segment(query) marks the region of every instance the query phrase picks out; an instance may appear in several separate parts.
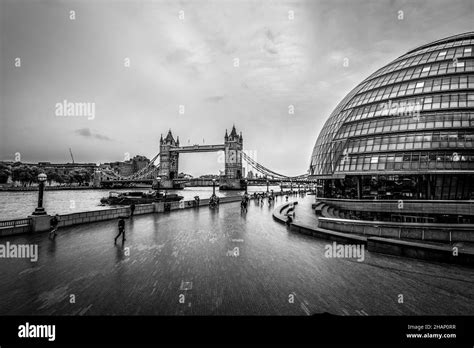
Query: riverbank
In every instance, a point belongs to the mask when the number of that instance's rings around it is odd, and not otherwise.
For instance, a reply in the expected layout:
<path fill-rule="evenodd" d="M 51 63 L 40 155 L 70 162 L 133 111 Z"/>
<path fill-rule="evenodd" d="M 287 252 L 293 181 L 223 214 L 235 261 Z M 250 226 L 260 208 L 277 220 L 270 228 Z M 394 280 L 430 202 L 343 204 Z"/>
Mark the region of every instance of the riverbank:
<path fill-rule="evenodd" d="M 69 226 L 106 220 L 115 219 L 121 216 L 130 216 L 130 206 L 123 207 L 105 207 L 99 210 L 93 210 L 75 213 L 57 214 L 61 217 L 59 227 Z M 27 218 L 7 220 L 0 221 L 0 237 L 4 237 L 21 234 L 46 231 L 50 229 L 50 217 L 54 213 L 48 212 L 51 215 L 37 216 L 28 216 Z M 198 203 L 194 200 L 184 200 L 173 202 L 165 202 L 145 204 L 139 204 L 136 206 L 135 215 L 149 214 L 154 213 L 164 213 L 176 210 L 198 208 L 209 204 L 209 198 L 201 199 Z M 231 196 L 220 196 L 220 204 L 238 202 L 243 198 L 239 195 Z M 284 192 L 276 192 L 275 195 L 280 196 L 291 193 L 286 191 Z"/>
<path fill-rule="evenodd" d="M 50 186 L 46 185 L 45 187 L 45 191 L 64 190 L 99 190 L 97 189 L 104 190 L 110 190 L 110 188 L 105 188 L 89 186 Z M 0 185 L 0 191 L 10 192 L 25 191 L 38 191 L 39 186 L 28 186 L 22 187 L 24 186 L 12 187 L 1 187 Z M 133 187 L 136 188 L 138 187 Z"/>
<path fill-rule="evenodd" d="M 147 192 L 149 188 L 138 188 L 120 189 L 78 189 L 46 190 L 44 194 L 43 206 L 49 214 L 66 214 L 106 209 L 111 208 L 106 206 L 100 206 L 100 199 L 108 196 L 109 191 L 120 192 L 138 191 Z M 38 199 L 38 190 L 31 190 L 29 191 L 0 191 L 0 220 L 19 219 L 24 218 L 29 215 L 35 210 Z M 185 187 L 184 189 L 178 190 L 167 190 L 168 193 L 175 193 L 184 197 L 183 200 L 193 200 L 196 195 L 202 199 L 211 197 L 213 191 L 212 187 Z M 243 193 L 243 191 L 238 192 L 232 191 L 221 191 L 216 188 L 216 194 L 220 197 L 236 196 Z M 266 187 L 248 187 L 249 193 L 266 191 Z M 280 192 L 280 187 L 269 187 L 276 192 Z"/>

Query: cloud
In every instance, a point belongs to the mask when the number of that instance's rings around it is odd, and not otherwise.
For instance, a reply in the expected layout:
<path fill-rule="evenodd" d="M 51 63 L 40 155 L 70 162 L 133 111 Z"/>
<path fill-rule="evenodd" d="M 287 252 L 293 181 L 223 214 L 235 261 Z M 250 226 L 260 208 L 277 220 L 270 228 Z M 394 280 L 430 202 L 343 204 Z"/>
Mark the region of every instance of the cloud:
<path fill-rule="evenodd" d="M 178 48 L 166 56 L 166 61 L 171 64 L 180 64 L 188 62 L 188 60 L 194 55 L 189 50 Z"/>
<path fill-rule="evenodd" d="M 223 100 L 224 98 L 224 96 L 214 96 L 206 98 L 205 97 L 205 101 L 207 101 L 217 103 Z"/>
<path fill-rule="evenodd" d="M 268 53 L 272 54 L 276 54 L 279 52 L 274 48 L 273 48 L 266 46 L 265 49 Z"/>
<path fill-rule="evenodd" d="M 270 29 L 266 28 L 264 28 L 264 35 L 265 39 L 264 40 L 263 49 L 267 52 L 271 54 L 277 54 L 278 52 L 276 45 L 276 39 L 275 35 Z"/>
<path fill-rule="evenodd" d="M 17 151 L 30 153 L 31 160 L 63 160 L 63 143 L 69 143 L 85 161 L 121 159 L 123 152 L 155 155 L 156 134 L 170 127 L 186 139 L 201 143 L 202 138 L 221 140 L 221 131 L 237 120 L 246 137 L 245 146 L 260 150 L 259 155 L 270 168 L 288 168 L 284 173 L 297 175 L 305 171 L 318 132 L 334 108 L 347 93 L 369 75 L 409 49 L 455 33 L 472 30 L 472 0 L 420 0 L 413 2 L 404 0 L 355 2 L 351 1 L 224 1 L 182 1 L 106 2 L 93 5 L 86 1 L 77 1 L 77 10 L 87 15 L 81 25 L 70 25 L 68 21 L 58 20 L 56 13 L 68 13 L 70 5 L 53 2 L 51 6 L 35 6 L 32 1 L 1 1 L 6 30 L 2 34 L 2 53 L 7 57 L 27 56 L 35 58 L 35 72 L 19 74 L 12 64 L 2 64 L 2 117 L 0 131 L 0 156 L 7 158 Z M 55 116 L 45 119 L 29 115 L 51 113 L 50 107 L 64 96 L 72 96 L 79 101 L 95 100 L 100 112 L 92 123 L 59 122 Z M 272 143 L 281 129 L 302 156 L 291 156 L 293 148 L 284 150 L 287 156 L 264 144 Z M 17 141 L 28 135 L 24 125 L 29 125 L 38 133 L 37 152 L 33 156 L 31 144 Z M 200 116 L 201 129 L 189 127 L 190 114 Z M 189 170 L 193 174 L 209 172 L 210 165 L 204 163 L 201 168 Z M 93 52 L 93 59 L 83 60 L 77 52 Z M 179 105 L 186 105 L 186 114 L 175 118 Z M 124 69 L 123 60 L 126 56 L 131 59 L 131 68 Z M 296 114 L 288 118 L 289 104 L 295 106 Z M 185 10 L 185 20 L 179 20 L 179 10 Z M 404 20 L 398 20 L 398 10 L 404 10 Z M 61 42 L 68 42 L 68 50 L 61 50 Z M 57 137 L 49 137 L 51 129 L 57 129 Z M 293 21 L 287 16 L 290 10 L 296 14 Z M 234 67 L 234 58 L 239 58 L 240 66 Z M 303 126 L 310 134 L 301 137 Z M 347 56 L 350 65 L 342 65 Z M 266 126 L 264 130 L 257 129 L 256 125 Z"/>
<path fill-rule="evenodd" d="M 76 134 L 83 137 L 90 138 L 94 138 L 100 140 L 107 141 L 111 141 L 112 139 L 107 136 L 98 133 L 90 132 L 92 131 L 88 128 L 87 128 L 76 129 L 75 134 Z"/>
<path fill-rule="evenodd" d="M 275 38 L 275 37 L 271 30 L 267 28 L 266 27 L 265 33 L 266 37 L 272 42 L 274 42 Z"/>
<path fill-rule="evenodd" d="M 92 134 L 89 128 L 81 128 L 83 129 L 79 129 L 74 132 L 77 134 L 85 137 L 89 137 L 93 135 Z"/>

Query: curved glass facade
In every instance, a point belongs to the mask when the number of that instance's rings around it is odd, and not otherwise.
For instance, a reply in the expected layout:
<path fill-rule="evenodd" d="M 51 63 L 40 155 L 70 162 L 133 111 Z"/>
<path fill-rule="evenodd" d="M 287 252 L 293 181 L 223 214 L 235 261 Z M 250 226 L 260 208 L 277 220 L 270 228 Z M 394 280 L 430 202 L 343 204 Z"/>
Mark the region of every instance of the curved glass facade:
<path fill-rule="evenodd" d="M 455 185 L 451 183 L 439 182 L 438 174 L 470 175 L 457 180 L 456 187 L 462 181 L 462 187 L 456 189 L 454 194 L 442 194 L 438 198 L 435 193 L 425 192 L 416 196 L 434 199 L 455 199 L 467 197 L 456 192 L 460 190 L 469 195 L 472 190 L 467 181 L 473 181 L 474 167 L 474 31 L 446 38 L 412 50 L 375 72 L 352 90 L 339 104 L 326 122 L 314 146 L 309 172 L 313 177 L 323 179 L 343 179 L 349 176 L 406 175 L 432 175 L 432 177 L 422 177 L 421 181 L 431 181 L 431 185 Z"/>

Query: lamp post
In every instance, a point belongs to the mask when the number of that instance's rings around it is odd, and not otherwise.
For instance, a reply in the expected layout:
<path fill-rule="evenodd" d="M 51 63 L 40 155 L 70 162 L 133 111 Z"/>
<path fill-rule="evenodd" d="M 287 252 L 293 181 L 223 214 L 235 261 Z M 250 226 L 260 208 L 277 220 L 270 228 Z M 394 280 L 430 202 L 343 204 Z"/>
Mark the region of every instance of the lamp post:
<path fill-rule="evenodd" d="M 269 193 L 269 181 L 267 178 L 266 182 L 267 188 L 267 193 Z"/>
<path fill-rule="evenodd" d="M 215 185 L 216 179 L 214 178 L 212 179 L 213 187 L 213 195 L 215 195 Z"/>
<path fill-rule="evenodd" d="M 43 207 L 43 200 L 44 184 L 47 179 L 47 175 L 44 173 L 40 173 L 38 176 L 39 185 L 38 204 L 37 208 L 35 208 L 35 211 L 31 214 L 34 215 L 46 215 L 45 209 Z"/>

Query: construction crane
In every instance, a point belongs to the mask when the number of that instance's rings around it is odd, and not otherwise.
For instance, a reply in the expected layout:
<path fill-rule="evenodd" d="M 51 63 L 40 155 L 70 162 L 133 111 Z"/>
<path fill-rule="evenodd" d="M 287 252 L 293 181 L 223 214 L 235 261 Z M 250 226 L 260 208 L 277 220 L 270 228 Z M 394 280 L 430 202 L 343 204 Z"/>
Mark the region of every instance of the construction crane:
<path fill-rule="evenodd" d="M 69 150 L 72 160 L 73 165 L 75 163 L 74 160 L 73 154 L 71 148 L 69 148 Z"/>

